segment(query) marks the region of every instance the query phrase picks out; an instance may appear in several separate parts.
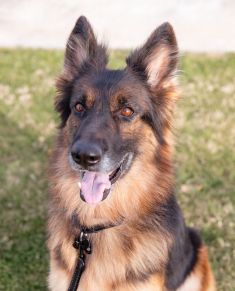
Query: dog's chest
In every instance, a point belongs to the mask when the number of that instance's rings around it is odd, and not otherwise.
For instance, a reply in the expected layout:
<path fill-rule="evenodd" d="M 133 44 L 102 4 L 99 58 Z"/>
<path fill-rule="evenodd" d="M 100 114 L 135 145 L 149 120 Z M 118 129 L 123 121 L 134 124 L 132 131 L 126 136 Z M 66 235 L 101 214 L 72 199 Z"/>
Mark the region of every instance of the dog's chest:
<path fill-rule="evenodd" d="M 150 276 L 148 280 L 144 281 L 137 281 L 133 282 L 124 280 L 123 281 L 115 282 L 110 281 L 110 278 L 106 277 L 97 279 L 99 278 L 92 276 L 92 272 L 87 272 L 82 278 L 79 285 L 78 290 L 79 291 L 95 291 L 99 290 L 106 291 L 157 291 L 163 291 L 165 290 L 164 285 L 164 278 L 161 274 L 157 274 Z"/>
<path fill-rule="evenodd" d="M 148 274 L 144 266 L 146 262 L 144 258 L 145 251 L 140 248 L 136 254 L 131 256 L 120 246 L 120 242 L 113 235 L 112 239 L 102 239 L 103 243 L 99 244 L 99 248 L 95 247 L 92 254 L 86 256 L 86 267 L 80 281 L 78 290 L 81 291 L 85 290 L 90 291 L 98 290 L 107 291 L 115 290 L 118 291 L 144 290 L 148 291 L 152 290 L 157 291 L 164 290 L 164 279 L 162 275 L 157 272 Z"/>

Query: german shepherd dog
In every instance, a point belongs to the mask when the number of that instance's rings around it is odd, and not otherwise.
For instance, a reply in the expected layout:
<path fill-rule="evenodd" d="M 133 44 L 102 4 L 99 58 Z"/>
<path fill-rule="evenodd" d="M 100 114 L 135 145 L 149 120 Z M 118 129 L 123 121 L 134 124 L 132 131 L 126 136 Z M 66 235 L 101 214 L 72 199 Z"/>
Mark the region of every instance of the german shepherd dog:
<path fill-rule="evenodd" d="M 54 108 L 60 113 L 61 120 L 56 145 L 51 160 L 49 173 L 50 185 L 50 197 L 48 231 L 48 245 L 50 256 L 49 289 L 55 291 L 75 290 L 90 291 L 166 290 L 191 291 L 207 291 L 216 290 L 213 276 L 208 260 L 207 251 L 196 231 L 186 226 L 174 194 L 173 145 L 171 129 L 173 109 L 179 94 L 176 79 L 178 59 L 177 43 L 172 26 L 168 23 L 164 23 L 151 34 L 144 45 L 132 52 L 126 59 L 126 67 L 122 70 L 111 70 L 106 67 L 108 59 L 105 46 L 98 44 L 91 26 L 85 17 L 81 16 L 77 21 L 68 39 L 63 70 L 57 81 L 57 95 Z M 77 287 L 69 289 L 78 260 L 79 251 L 73 247 L 74 239 L 83 233 L 92 249 L 92 254 L 85 253 L 85 267 Z"/>

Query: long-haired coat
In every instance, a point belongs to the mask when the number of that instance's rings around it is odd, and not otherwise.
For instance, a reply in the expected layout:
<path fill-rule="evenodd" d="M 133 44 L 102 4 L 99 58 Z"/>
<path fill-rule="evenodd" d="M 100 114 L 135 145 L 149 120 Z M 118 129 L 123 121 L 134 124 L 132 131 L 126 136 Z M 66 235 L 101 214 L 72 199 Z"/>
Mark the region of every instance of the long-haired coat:
<path fill-rule="evenodd" d="M 111 224 L 115 226 L 88 235 L 92 246 L 92 254 L 86 256 L 86 267 L 79 283 L 78 290 L 89 291 L 168 290 L 191 291 L 215 291 L 213 276 L 208 262 L 207 251 L 196 231 L 185 226 L 181 211 L 174 196 L 174 179 L 172 161 L 173 144 L 171 130 L 173 108 L 178 96 L 176 77 L 178 58 L 178 49 L 173 29 L 169 23 L 164 23 L 153 32 L 143 46 L 133 51 L 126 60 L 126 67 L 122 70 L 110 70 L 106 68 L 107 62 L 106 48 L 98 43 L 91 27 L 86 18 L 82 16 L 78 20 L 68 39 L 63 70 L 57 81 L 57 94 L 55 108 L 60 113 L 61 121 L 57 140 L 50 164 L 50 200 L 48 230 L 49 235 L 48 244 L 50 260 L 49 289 L 55 291 L 64 291 L 68 289 L 76 264 L 78 253 L 73 246 L 74 239 L 84 226 L 90 228 L 100 225 L 106 226 Z"/>

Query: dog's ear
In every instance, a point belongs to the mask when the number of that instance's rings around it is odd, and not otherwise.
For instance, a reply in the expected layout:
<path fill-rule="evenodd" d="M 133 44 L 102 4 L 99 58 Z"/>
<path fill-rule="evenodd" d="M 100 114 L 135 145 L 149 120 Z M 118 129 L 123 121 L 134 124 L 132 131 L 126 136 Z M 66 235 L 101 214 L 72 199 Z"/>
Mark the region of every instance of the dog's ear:
<path fill-rule="evenodd" d="M 92 28 L 85 16 L 81 16 L 77 21 L 68 39 L 66 49 L 64 63 L 64 69 L 66 74 L 68 74 L 68 78 L 80 77 L 78 76 L 85 70 L 87 66 L 91 66 L 97 69 L 103 69 L 107 63 L 107 58 L 106 49 L 103 45 L 98 45 Z"/>
<path fill-rule="evenodd" d="M 172 114 L 174 101 L 178 98 L 178 93 L 176 80 L 176 76 L 178 60 L 178 50 L 176 38 L 172 26 L 168 23 L 164 23 L 153 32 L 147 40 L 145 44 L 141 47 L 132 52 L 126 61 L 127 63 L 127 69 L 130 70 L 144 82 L 145 82 L 150 91 L 152 103 L 154 105 L 151 110 L 153 111 L 147 113 L 144 117 L 146 121 L 148 121 L 155 130 L 157 138 L 160 143 L 164 143 L 163 134 L 164 128 L 170 127 L 171 118 Z"/>
<path fill-rule="evenodd" d="M 56 82 L 57 94 L 55 101 L 55 109 L 60 113 L 61 119 L 61 128 L 65 125 L 68 118 L 70 114 L 70 99 L 72 91 L 73 83 L 74 79 L 81 77 L 84 73 L 91 69 L 96 70 L 102 70 L 106 66 L 107 62 L 107 56 L 106 49 L 103 45 L 98 44 L 91 26 L 85 17 L 81 16 L 77 21 L 69 37 L 66 48 L 64 63 L 64 68 L 62 72 Z"/>
<path fill-rule="evenodd" d="M 178 59 L 178 50 L 177 43 L 174 32 L 172 26 L 168 23 L 164 23 L 155 30 L 150 36 L 146 42 L 143 46 L 133 51 L 127 59 L 126 61 L 129 68 L 135 73 L 146 80 L 151 89 L 153 90 L 162 83 L 161 82 L 174 76 L 177 67 Z"/>

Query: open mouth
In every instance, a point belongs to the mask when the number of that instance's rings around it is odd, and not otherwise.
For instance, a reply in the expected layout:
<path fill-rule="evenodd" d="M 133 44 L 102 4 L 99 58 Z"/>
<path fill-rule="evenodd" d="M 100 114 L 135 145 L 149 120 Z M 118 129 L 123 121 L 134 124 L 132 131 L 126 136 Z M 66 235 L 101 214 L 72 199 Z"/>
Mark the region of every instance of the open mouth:
<path fill-rule="evenodd" d="M 127 156 L 126 159 L 124 159 L 123 160 L 119 166 L 113 171 L 109 174 L 109 179 L 112 185 L 113 184 L 118 180 L 118 179 L 121 175 L 122 174 L 122 170 L 124 165 L 125 160 L 126 160 L 127 160 Z"/>
<path fill-rule="evenodd" d="M 122 160 L 118 166 L 111 172 L 109 174 L 105 173 L 98 172 L 84 171 L 82 173 L 82 177 L 80 185 L 80 196 L 83 201 L 88 203 L 91 204 L 96 204 L 106 199 L 109 194 L 111 190 L 111 186 L 126 172 L 127 166 L 130 159 L 130 155 L 126 155 Z"/>

